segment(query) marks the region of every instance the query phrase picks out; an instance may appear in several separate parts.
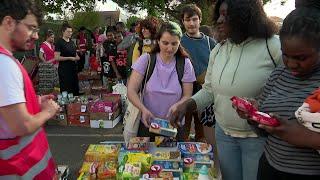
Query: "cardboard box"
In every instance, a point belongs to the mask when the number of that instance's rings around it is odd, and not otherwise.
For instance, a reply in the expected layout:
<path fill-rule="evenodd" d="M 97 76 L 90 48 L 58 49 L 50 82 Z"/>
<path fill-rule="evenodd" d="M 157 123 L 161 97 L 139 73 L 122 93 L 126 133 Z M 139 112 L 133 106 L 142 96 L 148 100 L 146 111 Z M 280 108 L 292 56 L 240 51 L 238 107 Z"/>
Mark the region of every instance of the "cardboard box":
<path fill-rule="evenodd" d="M 71 126 L 77 126 L 86 127 L 90 127 L 90 119 L 89 115 L 68 115 L 68 124 Z"/>
<path fill-rule="evenodd" d="M 89 112 L 93 113 L 104 112 L 109 112 L 107 113 L 115 112 L 118 107 L 119 107 L 120 103 L 120 96 L 109 96 L 106 98 L 103 94 L 102 100 L 96 100 L 89 103 Z"/>
<path fill-rule="evenodd" d="M 120 114 L 116 119 L 112 120 L 90 120 L 90 127 L 93 128 L 114 128 L 119 122 L 122 116 Z"/>
<path fill-rule="evenodd" d="M 72 104 L 68 104 L 67 107 L 67 114 L 70 115 L 89 115 L 88 110 L 88 106 L 86 104 L 76 103 L 70 103 Z"/>
<path fill-rule="evenodd" d="M 104 112 L 90 113 L 90 120 L 113 120 L 117 118 L 119 116 L 121 111 L 120 108 L 117 108 L 115 112 L 109 112 L 111 113 L 106 112 L 106 113 Z"/>
<path fill-rule="evenodd" d="M 48 126 L 49 125 L 53 125 L 66 126 L 68 125 L 67 116 L 67 114 L 65 113 L 58 113 L 55 117 L 47 121 Z"/>

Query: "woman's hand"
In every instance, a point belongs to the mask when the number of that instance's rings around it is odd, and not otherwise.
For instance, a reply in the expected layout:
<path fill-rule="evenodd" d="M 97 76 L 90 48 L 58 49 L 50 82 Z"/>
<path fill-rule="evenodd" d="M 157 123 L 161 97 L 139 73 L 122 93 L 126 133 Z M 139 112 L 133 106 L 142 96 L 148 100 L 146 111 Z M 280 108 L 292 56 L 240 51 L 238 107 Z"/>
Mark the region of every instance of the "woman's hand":
<path fill-rule="evenodd" d="M 258 127 L 263 129 L 267 131 L 269 133 L 274 135 L 291 144 L 294 145 L 302 147 L 306 147 L 306 138 L 308 138 L 302 134 L 307 133 L 309 133 L 306 131 L 310 131 L 305 127 L 300 124 L 296 121 L 290 121 L 286 119 L 280 118 L 280 117 L 276 115 L 271 114 L 269 115 L 279 120 L 280 124 L 279 126 L 275 127 L 259 124 L 259 126 Z"/>
<path fill-rule="evenodd" d="M 144 108 L 142 111 L 142 118 L 141 120 L 145 127 L 149 128 L 150 126 L 151 119 L 155 118 L 154 116 L 148 109 Z"/>
<path fill-rule="evenodd" d="M 178 104 L 174 104 L 169 110 L 167 117 L 173 127 L 177 128 L 182 126 L 181 122 L 187 111 L 190 101 L 185 101 L 185 102 Z"/>

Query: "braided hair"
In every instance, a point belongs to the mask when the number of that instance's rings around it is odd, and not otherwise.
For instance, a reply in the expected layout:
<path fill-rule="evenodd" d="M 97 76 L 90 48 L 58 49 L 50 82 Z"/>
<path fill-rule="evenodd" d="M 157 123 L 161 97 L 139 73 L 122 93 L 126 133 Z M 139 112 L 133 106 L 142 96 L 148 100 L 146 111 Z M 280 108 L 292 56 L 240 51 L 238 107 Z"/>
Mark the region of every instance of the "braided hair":
<path fill-rule="evenodd" d="M 280 31 L 280 39 L 281 41 L 286 38 L 290 38 L 294 37 L 296 38 L 300 38 L 308 42 L 312 45 L 318 49 L 320 49 L 320 9 L 312 7 L 298 7 L 298 8 L 291 12 L 285 19 L 283 23 L 283 25 Z"/>

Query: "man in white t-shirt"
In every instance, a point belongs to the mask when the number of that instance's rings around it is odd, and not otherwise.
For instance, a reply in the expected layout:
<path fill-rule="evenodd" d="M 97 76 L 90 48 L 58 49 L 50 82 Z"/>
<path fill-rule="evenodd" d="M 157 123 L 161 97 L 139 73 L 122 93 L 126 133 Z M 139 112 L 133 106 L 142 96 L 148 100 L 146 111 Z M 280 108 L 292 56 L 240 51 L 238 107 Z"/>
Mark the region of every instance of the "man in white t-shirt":
<path fill-rule="evenodd" d="M 42 18 L 41 10 L 33 0 L 0 0 L 0 7 L 4 7 L 0 12 L 0 107 L 0 179 L 53 179 L 56 175 L 55 164 L 50 151 L 45 132 L 42 127 L 45 122 L 56 114 L 59 109 L 57 103 L 52 100 L 53 96 L 47 95 L 48 96 L 37 97 L 28 74 L 19 62 L 15 60 L 11 53 L 15 51 L 33 50 L 35 42 L 38 38 L 39 24 Z"/>
<path fill-rule="evenodd" d="M 25 103 L 25 97 L 22 73 L 16 63 L 9 57 L 3 54 L 0 54 L 0 83 L 1 81 L 0 90 L 0 139 L 10 138 L 17 136 L 23 136 L 35 131 L 45 123 L 50 118 L 56 113 L 58 106 L 51 98 L 51 96 L 44 96 L 40 98 L 43 100 L 43 111 L 35 116 L 31 116 L 26 110 Z M 38 38 L 38 26 L 37 17 L 32 14 L 27 14 L 24 19 L 19 20 L 13 19 L 13 16 L 8 15 L 1 18 L 1 12 L 0 14 L 0 46 L 9 51 L 10 52 L 18 50 L 30 50 L 34 48 L 34 43 Z"/>

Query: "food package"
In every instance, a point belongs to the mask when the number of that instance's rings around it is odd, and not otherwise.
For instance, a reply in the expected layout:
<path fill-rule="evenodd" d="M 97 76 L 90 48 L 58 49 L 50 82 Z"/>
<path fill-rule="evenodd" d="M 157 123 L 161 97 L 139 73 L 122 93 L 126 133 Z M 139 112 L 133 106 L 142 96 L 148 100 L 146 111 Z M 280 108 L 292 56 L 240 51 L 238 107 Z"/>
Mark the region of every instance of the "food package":
<path fill-rule="evenodd" d="M 153 156 L 154 160 L 179 160 L 181 157 L 181 155 L 180 151 L 156 151 Z"/>
<path fill-rule="evenodd" d="M 259 123 L 260 124 L 262 124 L 275 127 L 280 125 L 280 122 L 275 118 L 274 118 L 267 114 L 262 112 L 256 111 L 255 113 L 254 111 L 251 115 L 252 120 L 253 120 Z"/>
<path fill-rule="evenodd" d="M 172 137 L 156 136 L 155 137 L 155 145 L 158 147 L 175 147 L 177 146 L 177 142 L 176 138 Z"/>
<path fill-rule="evenodd" d="M 150 141 L 150 137 L 135 137 L 131 138 L 127 145 L 127 149 L 130 150 L 134 150 L 147 151 L 149 148 Z"/>
<path fill-rule="evenodd" d="M 89 145 L 88 149 L 85 154 L 85 161 L 90 162 L 100 162 L 113 161 L 117 161 L 118 155 L 120 149 L 120 145 L 106 144 L 92 144 L 90 145 Z"/>
<path fill-rule="evenodd" d="M 163 119 L 157 118 L 153 119 L 152 118 L 150 126 L 149 131 L 150 132 L 161 135 L 166 136 L 172 137 L 176 137 L 177 133 L 177 129 L 172 126 L 171 125 L 169 121 Z"/>
<path fill-rule="evenodd" d="M 82 165 L 81 169 L 79 170 L 79 174 L 83 173 L 87 173 L 94 174 L 97 172 L 97 168 L 99 167 L 99 163 L 95 162 L 84 162 Z"/>
<path fill-rule="evenodd" d="M 123 175 L 122 175 L 124 179 L 128 178 L 129 179 L 135 179 L 140 177 L 141 172 L 142 168 L 142 164 L 140 162 L 137 162 L 133 163 L 126 163 L 124 168 Z"/>
<path fill-rule="evenodd" d="M 280 125 L 280 122 L 275 118 L 274 118 L 267 114 L 262 112 L 260 112 L 248 101 L 242 98 L 240 98 L 235 96 L 231 98 L 232 102 L 232 104 L 241 110 L 248 113 L 250 119 L 257 122 L 257 123 L 275 127 Z"/>
<path fill-rule="evenodd" d="M 152 156 L 151 154 L 147 154 L 142 152 L 137 152 L 139 153 L 129 153 L 125 156 L 123 161 L 126 163 L 131 163 L 129 164 L 138 163 L 136 162 L 141 163 L 142 167 L 142 168 L 141 172 L 143 173 L 147 172 L 150 168 L 152 164 Z M 123 162 L 122 164 L 124 164 Z"/>
<path fill-rule="evenodd" d="M 196 142 L 182 142 L 178 144 L 179 149 L 182 154 L 206 154 L 213 153 L 213 148 L 211 144 Z"/>
<path fill-rule="evenodd" d="M 97 175 L 98 179 L 114 179 L 116 178 L 117 168 L 117 164 L 119 164 L 115 161 L 107 161 L 98 167 L 98 171 Z"/>
<path fill-rule="evenodd" d="M 162 167 L 162 169 L 178 170 L 181 167 L 180 162 L 181 161 L 160 161 L 156 160 L 152 163 L 155 165 L 158 165 Z"/>
<path fill-rule="evenodd" d="M 234 95 L 231 99 L 233 107 L 234 106 L 235 106 L 241 110 L 245 112 L 248 112 L 249 113 L 257 111 L 257 110 L 252 104 L 252 103 L 247 100 L 246 99 L 235 96 Z"/>
<path fill-rule="evenodd" d="M 80 174 L 77 179 L 78 180 L 97 180 L 97 178 L 96 174 L 85 173 L 84 172 L 80 173 Z"/>

